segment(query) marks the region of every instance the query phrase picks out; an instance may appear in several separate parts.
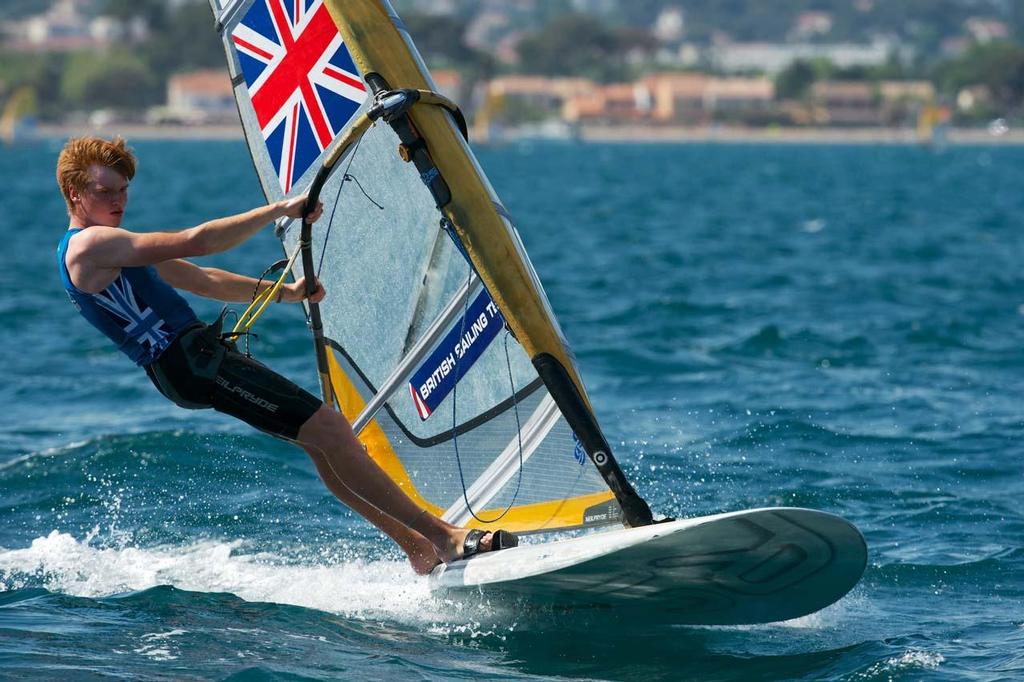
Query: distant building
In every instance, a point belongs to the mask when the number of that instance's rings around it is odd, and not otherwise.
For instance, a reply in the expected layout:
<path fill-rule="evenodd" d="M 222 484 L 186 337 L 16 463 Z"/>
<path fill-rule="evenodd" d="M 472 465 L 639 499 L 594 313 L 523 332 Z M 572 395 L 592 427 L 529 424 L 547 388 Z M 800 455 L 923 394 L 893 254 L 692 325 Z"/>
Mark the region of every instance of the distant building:
<path fill-rule="evenodd" d="M 817 36 L 826 35 L 831 32 L 833 25 L 832 14 L 822 11 L 806 11 L 798 14 L 790 33 L 793 39 L 798 40 L 806 40 Z"/>
<path fill-rule="evenodd" d="M 135 18 L 125 22 L 107 15 L 88 19 L 89 11 L 95 4 L 89 0 L 58 0 L 45 12 L 22 21 L 8 22 L 4 29 L 8 37 L 6 48 L 23 51 L 69 51 L 102 48 L 116 42 L 142 40 L 148 36 L 148 26 L 143 18 Z"/>
<path fill-rule="evenodd" d="M 683 9 L 677 5 L 663 8 L 659 14 L 652 29 L 652 33 L 657 40 L 663 44 L 678 45 L 685 35 L 685 14 Z"/>
<path fill-rule="evenodd" d="M 634 83 L 625 83 L 594 87 L 566 98 L 562 117 L 571 122 L 631 123 L 640 122 L 669 124 L 703 125 L 717 117 L 742 119 L 770 110 L 774 104 L 774 86 L 770 80 L 761 78 L 714 78 L 700 73 L 663 73 L 650 75 Z"/>
<path fill-rule="evenodd" d="M 988 87 L 981 85 L 967 87 L 962 89 L 957 93 L 956 102 L 957 109 L 961 112 L 967 114 L 973 114 L 978 110 L 983 110 L 991 106 L 993 100 L 991 92 Z"/>
<path fill-rule="evenodd" d="M 521 97 L 546 108 L 557 108 L 565 98 L 581 92 L 592 90 L 595 86 L 593 81 L 583 78 L 550 78 L 542 76 L 503 76 L 491 80 L 488 87 L 489 93 L 506 97 Z"/>
<path fill-rule="evenodd" d="M 458 10 L 457 3 L 453 0 L 406 0 L 408 5 L 417 13 L 435 15 L 449 15 L 453 14 Z"/>
<path fill-rule="evenodd" d="M 741 115 L 767 111 L 772 108 L 775 97 L 774 82 L 766 78 L 713 78 L 708 81 L 703 97 L 704 110 L 713 116 L 726 115 L 726 116 Z"/>
<path fill-rule="evenodd" d="M 524 34 L 521 30 L 517 29 L 512 17 L 505 11 L 488 9 L 479 12 L 471 21 L 466 31 L 465 42 L 468 46 L 493 56 L 501 62 L 506 64 L 518 62 L 517 44 Z"/>
<path fill-rule="evenodd" d="M 827 59 L 837 66 L 843 68 L 854 66 L 878 66 L 886 63 L 895 46 L 887 41 L 879 40 L 867 45 L 847 43 L 839 44 L 821 44 L 725 43 L 709 47 L 708 57 L 712 64 L 727 72 L 757 71 L 769 74 L 778 73 L 797 60 Z"/>
<path fill-rule="evenodd" d="M 967 52 L 971 44 L 970 40 L 964 37 L 956 36 L 958 37 L 950 37 L 943 39 L 940 45 L 940 52 L 943 57 L 948 58 L 955 58 L 960 56 Z"/>
<path fill-rule="evenodd" d="M 432 71 L 431 75 L 439 93 L 447 97 L 457 103 L 461 103 L 465 94 L 462 89 L 463 87 L 463 81 L 461 75 L 458 71 L 449 69 L 438 69 Z"/>
<path fill-rule="evenodd" d="M 45 13 L 30 17 L 22 22 L 14 24 L 11 31 L 15 37 L 11 44 L 15 49 L 42 50 L 53 51 L 83 49 L 98 46 L 98 41 L 90 34 L 89 23 L 84 14 L 86 3 L 82 0 L 58 0 Z"/>
<path fill-rule="evenodd" d="M 878 92 L 882 101 L 883 118 L 885 123 L 891 125 L 909 125 L 921 122 L 923 116 L 936 111 L 937 93 L 934 86 L 930 82 L 924 81 L 884 81 L 878 84 Z"/>
<path fill-rule="evenodd" d="M 182 121 L 196 123 L 233 123 L 238 119 L 237 109 L 229 74 L 226 70 L 203 70 L 175 75 L 169 80 L 167 88 L 167 115 Z"/>
<path fill-rule="evenodd" d="M 877 126 L 883 123 L 883 114 L 880 97 L 872 84 L 863 82 L 848 82 L 824 81 L 813 84 L 811 97 L 814 108 L 814 120 L 817 124 L 840 126 Z"/>
<path fill-rule="evenodd" d="M 927 81 L 884 81 L 879 84 L 879 92 L 883 100 L 888 103 L 903 102 L 930 103 L 935 101 L 937 93 L 933 84 Z"/>
<path fill-rule="evenodd" d="M 987 43 L 999 40 L 1007 40 L 1010 36 L 1010 31 L 1008 27 L 1004 22 L 988 18 L 978 17 L 973 17 L 966 20 L 964 26 L 967 33 L 978 43 Z"/>
<path fill-rule="evenodd" d="M 585 94 L 594 92 L 598 86 L 591 80 L 580 78 L 550 78 L 539 76 L 503 76 L 492 80 L 484 86 L 481 106 L 477 113 L 476 122 L 478 127 L 485 128 L 500 123 L 521 123 L 527 121 L 551 120 L 563 117 L 567 102 Z"/>
<path fill-rule="evenodd" d="M 586 92 L 580 92 L 566 100 L 563 110 L 563 118 L 570 123 L 590 122 L 605 123 L 633 123 L 647 120 L 650 115 L 650 93 L 642 83 L 618 83 L 604 86 L 597 86 Z"/>
<path fill-rule="evenodd" d="M 700 73 L 662 73 L 648 76 L 643 79 L 644 84 L 651 94 L 652 104 L 651 116 L 656 122 L 668 122 L 702 123 L 706 118 L 706 114 L 704 97 L 711 77 Z"/>

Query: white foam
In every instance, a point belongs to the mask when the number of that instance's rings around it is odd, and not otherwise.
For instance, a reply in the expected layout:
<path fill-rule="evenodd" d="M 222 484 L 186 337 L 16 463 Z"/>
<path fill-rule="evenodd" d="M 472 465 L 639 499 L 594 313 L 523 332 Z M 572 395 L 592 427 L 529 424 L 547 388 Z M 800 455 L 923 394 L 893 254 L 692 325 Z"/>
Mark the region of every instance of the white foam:
<path fill-rule="evenodd" d="M 138 648 L 132 649 L 133 653 L 146 656 L 156 661 L 167 661 L 176 660 L 180 655 L 177 645 L 169 639 L 187 633 L 187 630 L 175 629 L 167 632 L 143 634 L 140 638 L 141 644 Z"/>
<path fill-rule="evenodd" d="M 941 663 L 945 661 L 944 656 L 939 653 L 912 649 L 905 652 L 900 656 L 892 658 L 888 662 L 890 666 L 896 669 L 917 668 L 933 670 L 938 669 Z"/>
<path fill-rule="evenodd" d="M 937 670 L 945 660 L 944 656 L 937 652 L 930 652 L 918 649 L 909 649 L 903 653 L 873 664 L 865 670 L 859 673 L 854 679 L 861 679 L 872 680 L 883 674 L 895 672 L 899 672 L 916 669 L 921 670 Z"/>
<path fill-rule="evenodd" d="M 37 458 L 42 458 L 49 457 L 79 448 L 89 443 L 89 440 L 82 440 L 47 448 L 37 451 L 27 453 L 13 458 L 0 464 L 0 472 Z"/>
<path fill-rule="evenodd" d="M 360 618 L 378 618 L 448 628 L 444 621 L 454 621 L 464 628 L 467 615 L 480 618 L 479 604 L 472 609 L 431 594 L 426 579 L 415 575 L 406 563 L 395 561 L 354 561 L 335 565 L 299 564 L 276 555 L 242 553 L 242 543 L 210 540 L 184 546 L 106 548 L 90 545 L 90 536 L 81 541 L 57 530 L 37 539 L 27 549 L 0 549 L 0 592 L 30 584 L 58 592 L 85 597 L 103 597 L 165 585 L 191 591 L 231 593 L 245 600 L 295 605 Z M 168 647 L 146 642 L 153 652 L 146 655 L 174 655 L 172 650 L 155 652 Z M 491 608 L 489 615 L 504 618 Z"/>

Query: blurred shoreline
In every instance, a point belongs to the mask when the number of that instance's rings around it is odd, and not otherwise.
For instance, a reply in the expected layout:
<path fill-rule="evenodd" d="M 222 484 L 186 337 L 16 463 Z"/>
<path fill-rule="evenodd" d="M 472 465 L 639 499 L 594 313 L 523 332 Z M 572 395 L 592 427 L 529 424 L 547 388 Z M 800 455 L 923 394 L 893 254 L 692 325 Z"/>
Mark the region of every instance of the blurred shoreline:
<path fill-rule="evenodd" d="M 541 127 L 513 128 L 504 129 L 500 136 L 487 138 L 471 134 L 470 139 L 474 144 L 502 144 L 535 141 L 642 143 L 746 143 L 837 144 L 1024 145 L 1024 130 L 1012 130 L 996 135 L 983 128 L 951 128 L 936 136 L 924 137 L 917 130 L 909 128 L 755 128 L 718 125 L 693 127 L 681 126 L 622 126 L 586 125 L 574 129 Z M 37 125 L 33 137 L 44 139 L 63 139 L 82 135 L 122 136 L 130 140 L 150 139 L 171 140 L 242 140 L 244 135 L 241 126 L 232 124 L 176 126 L 114 123 L 100 128 L 87 124 Z"/>

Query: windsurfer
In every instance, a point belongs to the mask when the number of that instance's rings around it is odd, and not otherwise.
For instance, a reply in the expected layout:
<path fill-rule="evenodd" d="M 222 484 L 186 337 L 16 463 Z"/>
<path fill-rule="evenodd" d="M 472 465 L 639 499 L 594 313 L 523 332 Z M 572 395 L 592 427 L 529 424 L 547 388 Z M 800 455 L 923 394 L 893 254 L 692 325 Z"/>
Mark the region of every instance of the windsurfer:
<path fill-rule="evenodd" d="M 135 174 L 135 158 L 121 138 L 111 141 L 92 137 L 69 140 L 59 156 L 56 176 L 70 215 L 70 226 L 58 249 L 58 265 L 65 289 L 78 310 L 148 374 L 161 393 L 185 408 L 212 408 L 242 420 L 259 429 L 297 444 L 309 454 L 326 486 L 338 498 L 392 538 L 405 553 L 417 573 L 424 574 L 440 563 L 516 544 L 515 536 L 501 530 L 493 533 L 456 527 L 420 508 L 383 472 L 362 447 L 344 416 L 292 382 L 236 350 L 221 338 L 219 324 L 203 325 L 176 288 L 224 302 L 248 302 L 255 288 L 271 286 L 246 276 L 190 263 L 185 258 L 220 253 L 241 244 L 278 217 L 302 218 L 306 197 L 299 196 L 174 232 L 133 232 L 120 227 L 127 204 L 129 183 Z M 283 286 L 277 300 L 298 303 L 305 298 L 305 279 Z M 317 302 L 327 294 L 318 283 L 311 300 Z M 319 204 L 306 220 L 313 222 L 319 218 L 322 208 Z"/>

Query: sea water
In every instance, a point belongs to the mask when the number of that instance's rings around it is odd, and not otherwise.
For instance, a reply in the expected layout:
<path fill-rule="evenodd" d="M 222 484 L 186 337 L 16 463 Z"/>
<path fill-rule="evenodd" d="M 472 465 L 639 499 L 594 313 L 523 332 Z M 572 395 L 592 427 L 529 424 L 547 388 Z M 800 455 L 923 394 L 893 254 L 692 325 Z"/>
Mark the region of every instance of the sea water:
<path fill-rule="evenodd" d="M 379 534 L 332 499 L 303 453 L 210 411 L 182 411 L 160 397 L 146 378 L 76 314 L 61 290 L 53 254 L 67 221 L 52 173 L 60 142 L 0 149 L 4 258 L 0 274 L 0 679 L 388 679 L 1006 680 L 1024 678 L 1024 148 L 762 145 L 516 145 L 479 151 L 481 162 L 514 217 L 576 356 L 602 424 L 626 472 L 657 512 L 678 517 L 773 505 L 807 506 L 840 514 L 860 526 L 871 549 L 866 575 L 850 595 L 818 614 L 787 623 L 747 627 L 652 627 L 642 622 L 618 623 L 595 615 L 534 612 L 522 603 L 459 602 L 432 595 Z M 151 141 L 134 144 L 141 160 L 125 225 L 141 229 L 173 229 L 249 208 L 263 199 L 242 142 Z M 255 355 L 315 391 L 310 336 L 299 306 L 276 306 L 261 320 Z M 268 230 L 233 252 L 201 260 L 205 264 L 257 275 L 281 253 Z M 212 319 L 220 306 L 197 300 L 198 313 Z"/>

